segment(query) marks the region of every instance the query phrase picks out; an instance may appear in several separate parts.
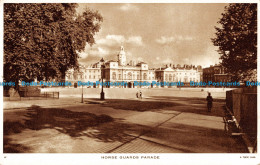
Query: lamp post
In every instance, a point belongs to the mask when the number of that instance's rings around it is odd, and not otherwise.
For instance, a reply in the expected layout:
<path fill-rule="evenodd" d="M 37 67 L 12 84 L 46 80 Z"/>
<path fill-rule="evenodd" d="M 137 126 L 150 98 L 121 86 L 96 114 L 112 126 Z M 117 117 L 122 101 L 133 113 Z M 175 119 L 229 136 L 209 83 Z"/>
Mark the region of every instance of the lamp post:
<path fill-rule="evenodd" d="M 100 100 L 104 100 L 105 98 L 105 94 L 103 90 L 103 86 L 104 86 L 103 82 L 104 76 L 104 68 L 105 68 L 104 64 L 104 60 L 103 57 L 100 61 L 101 65 L 101 72 L 102 86 L 100 87 L 102 87 L 100 95 Z"/>
<path fill-rule="evenodd" d="M 82 92 L 81 103 L 83 103 L 83 84 L 82 87 Z"/>

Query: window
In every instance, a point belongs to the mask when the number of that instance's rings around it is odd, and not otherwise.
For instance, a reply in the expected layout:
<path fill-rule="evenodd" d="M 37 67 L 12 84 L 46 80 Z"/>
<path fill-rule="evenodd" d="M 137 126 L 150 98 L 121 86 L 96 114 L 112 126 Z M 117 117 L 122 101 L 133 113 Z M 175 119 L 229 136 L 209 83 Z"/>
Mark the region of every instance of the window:
<path fill-rule="evenodd" d="M 143 75 L 143 79 L 146 80 L 147 80 L 147 74 L 145 72 Z"/>
<path fill-rule="evenodd" d="M 91 75 L 89 75 L 89 79 L 91 79 Z"/>
<path fill-rule="evenodd" d="M 170 73 L 169 77 L 169 81 L 172 81 L 172 75 Z"/>
<path fill-rule="evenodd" d="M 121 79 L 121 74 L 118 75 L 119 78 L 117 79 L 121 80 L 122 78 Z"/>
<path fill-rule="evenodd" d="M 130 71 L 127 76 L 127 79 L 132 80 L 132 73 Z"/>
<path fill-rule="evenodd" d="M 114 71 L 112 74 L 112 79 L 115 80 L 116 80 L 116 73 Z"/>
<path fill-rule="evenodd" d="M 73 75 L 74 80 L 77 80 L 77 74 L 75 72 Z"/>

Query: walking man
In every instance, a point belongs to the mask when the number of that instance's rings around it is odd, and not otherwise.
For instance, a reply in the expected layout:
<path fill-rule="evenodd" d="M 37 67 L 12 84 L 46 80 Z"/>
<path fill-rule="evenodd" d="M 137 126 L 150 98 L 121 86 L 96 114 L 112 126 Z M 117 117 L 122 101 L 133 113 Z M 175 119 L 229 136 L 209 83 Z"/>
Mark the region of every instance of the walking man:
<path fill-rule="evenodd" d="M 142 100 L 142 92 L 140 90 L 140 97 Z"/>
<path fill-rule="evenodd" d="M 207 103 L 208 112 L 211 112 L 213 99 L 210 92 L 209 91 L 207 98 L 206 97 Z"/>

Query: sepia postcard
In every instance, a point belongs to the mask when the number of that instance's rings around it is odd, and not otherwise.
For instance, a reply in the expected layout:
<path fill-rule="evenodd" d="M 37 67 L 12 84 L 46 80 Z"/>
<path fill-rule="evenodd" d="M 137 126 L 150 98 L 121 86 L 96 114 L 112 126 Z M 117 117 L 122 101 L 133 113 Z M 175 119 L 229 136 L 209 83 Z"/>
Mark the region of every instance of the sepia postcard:
<path fill-rule="evenodd" d="M 258 1 L 167 1 L 76 1 L 54 2 L 42 1 L 37 2 L 29 1 L 19 2 L 3 0 L 1 4 L 1 57 L 1 77 L 0 82 L 2 102 L 1 107 L 2 130 L 1 165 L 32 164 L 60 164 L 64 165 L 81 164 L 214 164 L 235 165 L 241 164 L 254 165 L 260 164 L 258 149 L 258 87 L 260 83 L 258 76 Z"/>

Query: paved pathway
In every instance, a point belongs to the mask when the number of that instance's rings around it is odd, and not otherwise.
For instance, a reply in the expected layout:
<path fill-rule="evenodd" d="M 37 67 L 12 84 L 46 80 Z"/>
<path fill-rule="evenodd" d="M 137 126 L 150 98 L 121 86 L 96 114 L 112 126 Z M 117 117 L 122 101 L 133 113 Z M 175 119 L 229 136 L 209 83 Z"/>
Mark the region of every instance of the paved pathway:
<path fill-rule="evenodd" d="M 98 101 L 86 100 L 92 104 L 81 103 L 77 100 L 70 99 L 49 100 L 47 105 L 45 101 L 27 102 L 23 103 L 20 109 L 16 109 L 17 105 L 6 104 L 4 112 L 5 139 L 5 152 L 52 153 L 231 153 L 246 152 L 243 145 L 241 145 L 239 139 L 234 139 L 226 135 L 224 131 L 224 125 L 221 114 L 223 102 L 215 103 L 212 114 L 207 112 L 203 101 L 199 100 L 196 101 L 178 98 L 174 98 L 171 102 L 177 102 L 181 105 L 159 109 L 153 109 L 142 112 L 130 110 L 116 109 L 99 104 L 94 104 Z M 38 105 L 30 108 L 31 104 Z M 111 119 L 112 117 L 113 121 L 106 121 Z M 141 101 L 149 101 L 145 99 Z"/>

